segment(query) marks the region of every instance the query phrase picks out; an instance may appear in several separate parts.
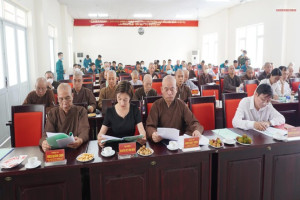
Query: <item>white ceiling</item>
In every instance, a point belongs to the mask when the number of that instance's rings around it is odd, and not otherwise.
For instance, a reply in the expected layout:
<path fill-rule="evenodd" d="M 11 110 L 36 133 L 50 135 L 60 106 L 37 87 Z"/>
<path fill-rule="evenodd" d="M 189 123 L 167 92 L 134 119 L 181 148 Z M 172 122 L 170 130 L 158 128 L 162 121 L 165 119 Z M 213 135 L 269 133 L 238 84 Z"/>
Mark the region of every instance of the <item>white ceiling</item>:
<path fill-rule="evenodd" d="M 66 5 L 71 16 L 76 19 L 81 18 L 86 19 L 91 18 L 87 15 L 90 13 L 106 13 L 110 16 L 106 17 L 109 19 L 134 19 L 133 14 L 145 14 L 152 13 L 152 18 L 148 19 L 181 19 L 179 18 L 175 18 L 176 15 L 192 15 L 192 18 L 180 18 L 183 19 L 189 19 L 194 20 L 203 18 L 209 16 L 218 12 L 224 9 L 240 4 L 242 2 L 249 1 L 251 0 L 59 0 L 61 3 Z"/>

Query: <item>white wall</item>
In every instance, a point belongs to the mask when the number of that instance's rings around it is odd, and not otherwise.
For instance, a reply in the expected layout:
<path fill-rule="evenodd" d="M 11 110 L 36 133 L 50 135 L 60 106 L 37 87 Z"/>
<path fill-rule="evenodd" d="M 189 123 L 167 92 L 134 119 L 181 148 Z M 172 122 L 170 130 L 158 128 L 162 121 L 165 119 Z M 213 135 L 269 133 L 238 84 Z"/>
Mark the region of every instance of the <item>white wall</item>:
<path fill-rule="evenodd" d="M 297 48 L 300 44 L 300 40 L 296 37 L 300 35 L 299 19 L 300 21 L 300 1 L 294 0 L 260 0 L 246 3 L 224 10 L 216 14 L 206 18 L 200 21 L 199 32 L 199 48 L 202 49 L 202 41 L 203 35 L 210 33 L 217 32 L 219 37 L 218 54 L 218 65 L 228 58 L 232 64 L 232 61 L 237 58 L 236 56 L 236 28 L 259 23 L 264 23 L 264 41 L 263 60 L 264 62 L 269 61 L 274 63 L 275 67 L 282 65 L 286 65 L 291 61 L 295 61 L 297 67 L 300 65 L 300 58 L 297 54 Z M 280 9 L 283 8 L 292 8 L 297 9 L 297 12 L 277 12 L 276 9 Z"/>
<path fill-rule="evenodd" d="M 29 65 L 29 69 L 30 89 L 33 89 L 36 78 L 40 76 L 44 76 L 44 73 L 50 69 L 50 55 L 48 31 L 48 26 L 49 24 L 55 27 L 57 31 L 55 38 L 55 54 L 57 59 L 57 53 L 61 51 L 64 53 L 64 67 L 65 69 L 72 65 L 69 63 L 69 59 L 68 38 L 72 38 L 73 32 L 73 18 L 68 14 L 66 6 L 62 5 L 56 0 L 15 0 L 14 2 L 18 5 L 24 8 L 28 13 L 28 26 L 27 37 L 28 47 Z M 73 52 L 72 48 L 70 52 Z"/>
<path fill-rule="evenodd" d="M 198 27 L 144 27 L 145 32 L 144 35 L 138 35 L 138 27 L 74 27 L 74 52 L 82 52 L 89 55 L 94 61 L 100 53 L 103 61 L 112 61 L 121 62 L 124 64 L 134 64 L 138 60 L 144 60 L 146 65 L 154 60 L 159 59 L 161 63 L 163 59 L 172 59 L 172 63 L 175 64 L 176 59 L 191 61 L 191 52 L 198 49 Z"/>

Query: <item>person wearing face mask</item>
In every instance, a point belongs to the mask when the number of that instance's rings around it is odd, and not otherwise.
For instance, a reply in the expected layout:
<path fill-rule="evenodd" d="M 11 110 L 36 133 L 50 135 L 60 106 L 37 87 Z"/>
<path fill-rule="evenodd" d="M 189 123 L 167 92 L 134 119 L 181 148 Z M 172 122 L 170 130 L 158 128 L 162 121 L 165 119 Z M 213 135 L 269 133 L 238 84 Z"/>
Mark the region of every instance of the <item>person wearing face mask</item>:
<path fill-rule="evenodd" d="M 54 80 L 54 76 L 53 72 L 49 71 L 48 71 L 45 73 L 45 77 L 47 81 L 47 88 L 50 89 L 57 89 L 57 87 L 58 87 L 60 83 Z"/>
<path fill-rule="evenodd" d="M 210 71 L 208 71 L 208 67 L 209 66 L 205 65 L 203 67 L 203 73 L 200 75 L 199 80 L 199 85 L 206 85 L 207 83 L 211 83 L 213 82 L 213 78 L 211 74 L 207 73 Z"/>
<path fill-rule="evenodd" d="M 62 59 L 63 61 L 63 54 L 64 53 L 60 52 L 58 54 L 58 61 L 56 63 L 56 69 L 57 77 L 57 81 L 64 80 L 64 75 L 63 77 L 64 72 L 63 65 Z"/>
<path fill-rule="evenodd" d="M 23 105 L 30 104 L 45 104 L 46 112 L 47 113 L 49 112 L 51 108 L 53 108 L 55 104 L 54 103 L 55 101 L 53 91 L 49 89 L 47 89 L 47 81 L 44 77 L 40 77 L 36 79 L 35 90 L 30 92 L 27 96 L 23 103 Z"/>
<path fill-rule="evenodd" d="M 192 95 L 191 90 L 188 86 L 184 84 L 184 74 L 183 70 L 179 69 L 178 69 L 175 74 L 177 89 L 176 98 L 178 98 L 185 102 L 187 102 L 189 97 L 193 96 Z"/>
<path fill-rule="evenodd" d="M 270 102 L 273 95 L 273 91 L 270 85 L 266 84 L 260 84 L 257 88 L 253 96 L 249 97 L 246 97 L 241 100 L 239 104 L 232 122 L 234 128 L 239 128 L 244 130 L 255 129 L 262 131 L 266 130 L 270 126 L 275 126 L 285 124 L 285 120 L 284 116 L 279 113 L 272 105 Z"/>
<path fill-rule="evenodd" d="M 105 99 L 116 99 L 116 93 L 115 93 L 117 85 L 116 84 L 117 79 L 116 74 L 116 72 L 112 70 L 108 70 L 107 75 L 107 87 L 105 87 L 100 90 L 99 97 L 98 107 L 101 109 L 102 109 L 102 100 Z"/>
<path fill-rule="evenodd" d="M 105 76 L 103 75 L 105 75 L 105 71 L 111 70 L 110 69 L 109 63 L 105 61 L 104 64 L 104 65 L 101 69 L 101 73 L 99 75 L 99 79 L 100 81 L 105 80 L 106 80 Z"/>
<path fill-rule="evenodd" d="M 150 96 L 157 96 L 157 92 L 156 90 L 152 88 L 152 78 L 150 74 L 146 74 L 144 77 L 143 82 L 143 87 L 141 87 L 137 89 L 136 90 L 133 97 L 133 100 L 141 100 L 145 97 Z"/>
<path fill-rule="evenodd" d="M 270 85 L 273 91 L 273 99 L 277 100 L 278 99 L 278 95 L 277 95 L 276 91 L 279 91 L 280 89 L 280 87 L 278 83 L 279 80 L 282 75 L 281 70 L 277 68 L 276 68 L 272 70 L 270 78 L 263 79 L 260 83 L 261 84 L 266 84 Z"/>

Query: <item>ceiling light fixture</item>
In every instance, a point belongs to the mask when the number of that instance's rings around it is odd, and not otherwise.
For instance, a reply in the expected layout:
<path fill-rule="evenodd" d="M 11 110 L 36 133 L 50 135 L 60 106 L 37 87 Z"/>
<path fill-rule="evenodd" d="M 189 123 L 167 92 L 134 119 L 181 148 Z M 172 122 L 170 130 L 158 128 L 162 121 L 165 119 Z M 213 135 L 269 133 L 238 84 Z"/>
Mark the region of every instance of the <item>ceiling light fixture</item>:
<path fill-rule="evenodd" d="M 152 14 L 148 13 L 150 14 L 134 14 L 133 16 L 136 18 L 151 18 L 152 16 Z"/>

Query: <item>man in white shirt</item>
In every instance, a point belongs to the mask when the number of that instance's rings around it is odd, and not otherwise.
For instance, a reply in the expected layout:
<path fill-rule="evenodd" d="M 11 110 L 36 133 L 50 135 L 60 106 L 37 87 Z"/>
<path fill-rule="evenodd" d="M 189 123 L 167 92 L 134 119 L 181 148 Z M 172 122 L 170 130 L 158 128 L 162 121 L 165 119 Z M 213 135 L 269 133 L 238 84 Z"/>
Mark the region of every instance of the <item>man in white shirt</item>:
<path fill-rule="evenodd" d="M 278 86 L 276 92 L 278 96 L 290 96 L 292 92 L 291 91 L 290 85 L 289 85 L 287 81 L 288 81 L 289 72 L 287 68 L 284 66 L 280 66 L 279 69 L 281 70 L 282 76 L 281 76 L 279 81 L 277 82 Z"/>
<path fill-rule="evenodd" d="M 273 93 L 271 86 L 267 84 L 260 84 L 257 88 L 254 95 L 250 97 L 246 97 L 241 100 L 238 107 L 232 122 L 234 128 L 240 128 L 246 130 L 252 129 L 256 129 L 262 131 L 266 130 L 269 126 L 273 126 L 280 125 L 285 123 L 285 119 L 283 115 L 282 115 L 274 108 L 270 102 L 272 97 Z"/>
<path fill-rule="evenodd" d="M 276 100 L 278 99 L 278 95 L 276 91 L 280 90 L 278 83 L 279 80 L 282 75 L 281 70 L 277 68 L 276 68 L 272 70 L 270 78 L 268 78 L 261 80 L 260 84 L 266 84 L 270 85 L 273 91 L 273 96 L 272 98 Z"/>

